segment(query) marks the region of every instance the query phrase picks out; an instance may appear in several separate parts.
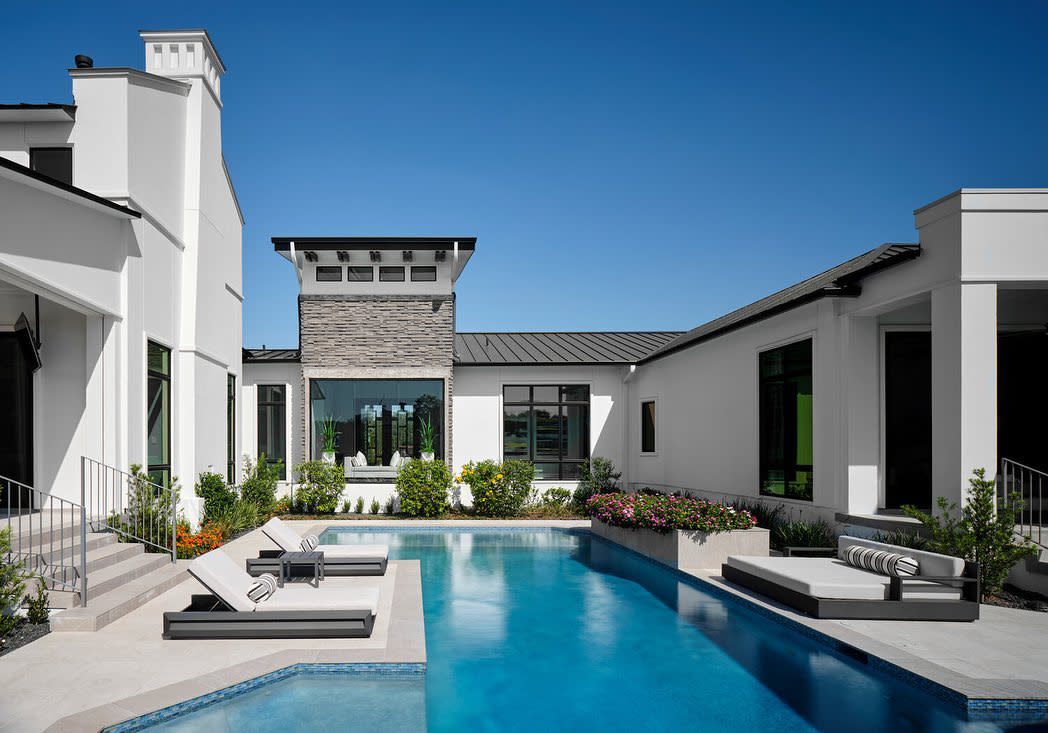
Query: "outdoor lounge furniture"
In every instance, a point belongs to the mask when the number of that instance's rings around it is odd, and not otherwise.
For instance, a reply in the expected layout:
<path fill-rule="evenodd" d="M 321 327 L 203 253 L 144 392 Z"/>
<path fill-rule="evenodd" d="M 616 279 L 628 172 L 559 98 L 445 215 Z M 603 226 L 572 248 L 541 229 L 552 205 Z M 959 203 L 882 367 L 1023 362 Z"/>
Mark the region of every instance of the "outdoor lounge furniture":
<path fill-rule="evenodd" d="M 394 481 L 399 473 L 400 467 L 409 462 L 410 458 L 397 459 L 389 465 L 354 465 L 352 456 L 345 456 L 344 461 L 344 473 L 346 478 L 355 481 L 368 481 L 377 483 Z"/>
<path fill-rule="evenodd" d="M 313 549 L 324 554 L 323 565 L 323 576 L 384 575 L 388 564 L 388 546 L 379 544 L 357 545 L 322 544 Z M 278 558 L 285 552 L 298 552 L 302 550 L 302 538 L 286 523 L 274 516 L 261 527 L 262 531 L 278 546 L 279 550 L 261 551 L 258 557 L 247 560 L 247 570 L 250 575 L 257 575 L 267 572 L 277 575 L 279 568 Z"/>
<path fill-rule="evenodd" d="M 380 593 L 374 588 L 359 589 L 305 586 L 278 588 L 266 599 L 256 603 L 249 598 L 248 592 L 257 582 L 219 548 L 193 560 L 188 570 L 211 594 L 193 595 L 191 604 L 182 611 L 164 613 L 163 639 L 334 638 L 369 637 L 372 632 Z"/>
<path fill-rule="evenodd" d="M 839 539 L 835 557 L 781 557 L 729 556 L 722 568 L 722 576 L 727 580 L 755 591 L 817 618 L 970 621 L 978 619 L 980 594 L 977 564 L 949 556 L 842 535 Z M 919 564 L 915 576 L 890 576 L 852 566 L 842 560 L 848 547 L 855 545 L 911 557 Z"/>

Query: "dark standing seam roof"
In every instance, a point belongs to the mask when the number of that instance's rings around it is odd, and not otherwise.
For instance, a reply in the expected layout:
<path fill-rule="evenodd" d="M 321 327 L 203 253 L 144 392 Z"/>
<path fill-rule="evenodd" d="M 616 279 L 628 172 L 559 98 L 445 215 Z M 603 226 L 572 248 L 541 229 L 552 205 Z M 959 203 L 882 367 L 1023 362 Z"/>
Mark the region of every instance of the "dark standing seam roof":
<path fill-rule="evenodd" d="M 920 255 L 920 244 L 889 243 L 876 248 L 822 273 L 693 329 L 646 355 L 640 362 L 648 362 L 738 328 L 823 297 L 857 297 L 861 292 L 858 283 L 861 279 L 879 270 L 896 265 Z"/>
<path fill-rule="evenodd" d="M 681 332 L 482 332 L 478 333 L 457 333 L 455 337 L 456 366 L 549 365 L 618 365 L 635 363 L 645 355 L 679 336 Z"/>
<path fill-rule="evenodd" d="M 242 351 L 242 363 L 275 363 L 298 362 L 301 358 L 300 349 L 252 349 L 244 348 Z"/>

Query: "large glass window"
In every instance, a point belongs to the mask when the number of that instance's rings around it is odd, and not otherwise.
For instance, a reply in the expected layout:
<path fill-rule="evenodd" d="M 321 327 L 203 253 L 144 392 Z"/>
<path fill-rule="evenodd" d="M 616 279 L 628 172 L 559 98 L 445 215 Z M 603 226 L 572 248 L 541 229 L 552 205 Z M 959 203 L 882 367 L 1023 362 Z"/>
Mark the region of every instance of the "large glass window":
<path fill-rule="evenodd" d="M 641 451 L 645 453 L 654 453 L 656 449 L 656 402 L 653 400 L 646 400 L 641 402 Z"/>
<path fill-rule="evenodd" d="M 443 455 L 444 380 L 369 380 L 319 379 L 310 381 L 310 394 L 312 427 L 311 457 L 319 459 L 323 451 L 323 427 L 326 420 L 333 420 L 336 432 L 336 461 L 341 465 L 345 457 L 363 453 L 369 465 L 388 465 L 394 452 L 399 452 L 401 456 L 417 458 L 421 454 L 420 433 L 423 421 L 431 421 L 435 435 L 435 452 L 439 460 Z"/>
<path fill-rule="evenodd" d="M 804 500 L 813 500 L 813 412 L 812 343 L 810 339 L 760 353 L 759 357 L 760 471 L 760 494 Z"/>
<path fill-rule="evenodd" d="M 236 475 L 236 376 L 227 374 L 227 481 L 230 485 L 235 483 Z"/>
<path fill-rule="evenodd" d="M 169 349 L 150 341 L 147 348 L 147 470 L 152 481 L 166 487 L 170 481 L 171 428 L 170 423 L 171 395 L 171 353 Z"/>
<path fill-rule="evenodd" d="M 557 385 L 523 386 L 504 386 L 504 420 L 503 455 L 505 459 L 520 459 L 534 462 L 538 479 L 577 479 L 580 463 L 589 457 L 589 388 L 585 385 Z"/>
<path fill-rule="evenodd" d="M 282 385 L 258 385 L 257 390 L 257 454 L 260 461 L 264 454 L 267 463 L 280 465 L 280 480 L 286 480 L 286 387 Z"/>

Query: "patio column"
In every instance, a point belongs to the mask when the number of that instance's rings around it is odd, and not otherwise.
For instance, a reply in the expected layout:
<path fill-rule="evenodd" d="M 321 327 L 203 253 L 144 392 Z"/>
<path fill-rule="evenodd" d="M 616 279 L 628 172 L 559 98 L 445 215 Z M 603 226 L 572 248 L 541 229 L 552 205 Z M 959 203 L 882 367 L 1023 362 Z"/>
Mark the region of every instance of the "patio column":
<path fill-rule="evenodd" d="M 975 468 L 985 468 L 988 476 L 996 475 L 997 453 L 997 287 L 995 283 L 965 283 L 957 282 L 932 291 L 932 407 L 933 429 L 933 495 L 960 505 L 967 496 L 968 479 Z"/>
<path fill-rule="evenodd" d="M 843 387 L 846 443 L 846 494 L 843 505 L 845 511 L 854 514 L 874 514 L 881 504 L 879 482 L 880 448 L 879 416 L 880 408 L 878 328 L 877 317 L 846 316 L 842 322 L 845 378 Z"/>

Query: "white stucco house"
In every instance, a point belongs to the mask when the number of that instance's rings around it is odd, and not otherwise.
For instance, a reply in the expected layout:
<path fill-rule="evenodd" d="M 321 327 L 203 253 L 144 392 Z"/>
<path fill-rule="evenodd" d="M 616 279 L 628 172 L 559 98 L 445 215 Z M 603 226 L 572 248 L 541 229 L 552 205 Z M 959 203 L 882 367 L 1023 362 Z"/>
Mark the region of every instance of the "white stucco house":
<path fill-rule="evenodd" d="M 235 409 L 230 409 L 241 380 L 241 214 L 222 154 L 221 80 L 226 69 L 205 30 L 193 31 L 143 31 L 144 69 L 96 66 L 83 56 L 70 71 L 73 103 L 0 104 L 0 398 L 7 418 L 0 423 L 0 473 L 50 494 L 80 501 L 81 456 L 121 469 L 139 463 L 164 484 L 175 475 L 190 486 L 198 473 L 209 469 L 236 479 L 238 439 Z"/>

